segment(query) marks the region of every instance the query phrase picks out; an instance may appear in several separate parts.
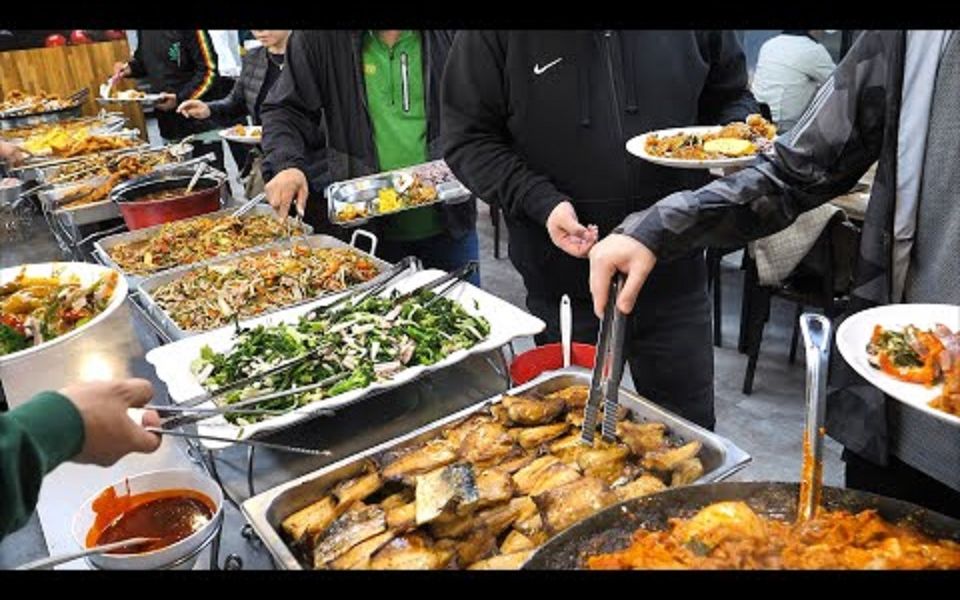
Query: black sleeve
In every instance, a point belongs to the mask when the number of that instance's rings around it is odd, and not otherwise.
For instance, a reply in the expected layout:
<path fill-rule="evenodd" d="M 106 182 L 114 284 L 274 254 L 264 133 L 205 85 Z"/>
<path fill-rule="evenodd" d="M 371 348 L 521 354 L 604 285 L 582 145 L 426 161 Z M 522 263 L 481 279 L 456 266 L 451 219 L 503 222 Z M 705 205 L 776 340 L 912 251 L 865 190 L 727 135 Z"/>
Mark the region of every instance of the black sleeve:
<path fill-rule="evenodd" d="M 497 204 L 510 214 L 516 216 L 524 215 L 542 224 L 557 205 L 567 199 L 547 177 L 530 170 L 522 159 L 512 148 L 507 123 L 509 108 L 505 84 L 506 32 L 459 31 L 456 35 L 447 62 L 441 87 L 442 121 L 445 159 L 453 172 L 476 196 L 488 202 Z"/>
<path fill-rule="evenodd" d="M 323 141 L 319 133 L 323 115 L 323 102 L 322 77 L 324 66 L 324 58 L 321 51 L 321 32 L 299 30 L 292 33 L 287 47 L 284 69 L 262 103 L 260 114 L 263 126 L 262 146 L 264 151 L 265 171 L 274 174 L 288 168 L 297 168 L 307 174 L 307 151 L 322 148 Z"/>
<path fill-rule="evenodd" d="M 701 52 L 709 62 L 710 68 L 706 84 L 701 94 L 698 107 L 701 123 L 706 125 L 725 124 L 735 121 L 743 121 L 750 114 L 759 113 L 759 107 L 749 88 L 745 54 L 733 31 L 727 30 L 697 32 Z"/>
<path fill-rule="evenodd" d="M 630 215 L 615 231 L 632 236 L 649 248 L 662 260 L 669 260 L 699 247 L 732 247 L 775 233 L 792 223 L 800 213 L 813 209 L 851 188 L 878 158 L 883 143 L 887 99 L 890 94 L 899 94 L 901 90 L 888 90 L 889 52 L 887 47 L 889 36 L 878 31 L 863 34 L 815 97 L 810 106 L 791 131 L 775 143 L 775 157 L 764 157 L 759 164 L 713 182 L 697 190 L 674 193 L 648 209 Z"/>
<path fill-rule="evenodd" d="M 137 31 L 138 41 L 137 48 L 128 62 L 131 72 L 131 77 L 136 78 L 141 78 L 145 77 L 147 73 L 143 60 L 143 49 L 144 45 L 143 38 L 140 31 Z"/>
<path fill-rule="evenodd" d="M 247 113 L 247 109 L 244 97 L 244 85 L 247 80 L 242 71 L 240 76 L 236 81 L 229 94 L 224 98 L 207 102 L 207 105 L 211 112 L 210 118 L 225 126 L 233 125 L 238 121 L 243 120 Z"/>
<path fill-rule="evenodd" d="M 177 93 L 177 103 L 190 99 L 200 99 L 212 88 L 218 75 L 217 56 L 210 38 L 205 30 L 191 30 L 184 32 L 181 38 L 181 53 L 189 58 L 190 62 L 194 67 L 194 71 L 190 79 Z"/>

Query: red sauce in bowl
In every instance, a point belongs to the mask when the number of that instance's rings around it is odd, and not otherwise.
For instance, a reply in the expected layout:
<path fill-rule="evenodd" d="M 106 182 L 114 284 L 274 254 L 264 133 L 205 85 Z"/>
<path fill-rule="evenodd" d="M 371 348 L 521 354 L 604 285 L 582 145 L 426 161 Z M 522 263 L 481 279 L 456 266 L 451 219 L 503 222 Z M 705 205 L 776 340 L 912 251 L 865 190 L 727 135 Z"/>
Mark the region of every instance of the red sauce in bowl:
<path fill-rule="evenodd" d="M 110 554 L 137 554 L 161 549 L 188 537 L 206 525 L 217 511 L 214 502 L 206 495 L 191 489 L 172 489 L 147 492 L 131 495 L 128 489 L 126 494 L 118 496 L 111 486 L 93 501 L 92 508 L 97 517 L 86 537 L 86 546 L 90 547 L 136 537 L 157 537 L 156 541 L 115 551 Z"/>

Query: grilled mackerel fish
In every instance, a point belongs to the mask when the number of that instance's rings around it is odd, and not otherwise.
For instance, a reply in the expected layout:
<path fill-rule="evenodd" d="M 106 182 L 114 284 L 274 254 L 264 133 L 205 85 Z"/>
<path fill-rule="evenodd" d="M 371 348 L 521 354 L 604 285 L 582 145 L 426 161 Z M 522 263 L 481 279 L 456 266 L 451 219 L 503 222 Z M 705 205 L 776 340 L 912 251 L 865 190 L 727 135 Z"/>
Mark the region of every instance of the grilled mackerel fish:
<path fill-rule="evenodd" d="M 546 399 L 541 400 L 517 396 L 504 396 L 501 402 L 507 410 L 507 415 L 513 423 L 521 425 L 540 425 L 550 423 L 564 410 L 565 404 L 564 400 L 560 398 Z"/>
<path fill-rule="evenodd" d="M 457 452 L 444 440 L 433 440 L 421 447 L 397 458 L 383 469 L 383 477 L 389 480 L 399 479 L 409 483 L 413 483 L 413 477 L 426 473 L 434 469 L 454 462 L 457 458 Z"/>
<path fill-rule="evenodd" d="M 458 504 L 458 514 L 461 505 L 468 508 L 465 512 L 469 512 L 469 507 L 473 507 L 478 502 L 479 498 L 473 467 L 470 463 L 458 463 L 440 468 L 416 478 L 416 524 L 421 525 L 434 519 L 453 503 Z"/>
<path fill-rule="evenodd" d="M 324 533 L 318 538 L 314 553 L 314 566 L 319 569 L 344 554 L 354 546 L 386 530 L 385 512 L 378 506 L 363 506 L 357 503 L 334 521 Z"/>

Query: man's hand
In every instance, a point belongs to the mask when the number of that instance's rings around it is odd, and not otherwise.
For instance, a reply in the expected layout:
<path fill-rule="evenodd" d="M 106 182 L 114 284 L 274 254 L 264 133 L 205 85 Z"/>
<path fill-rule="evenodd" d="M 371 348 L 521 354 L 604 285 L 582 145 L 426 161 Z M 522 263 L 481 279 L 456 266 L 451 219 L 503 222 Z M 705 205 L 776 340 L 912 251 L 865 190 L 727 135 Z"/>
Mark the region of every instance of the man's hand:
<path fill-rule="evenodd" d="M 60 393 L 70 399 L 80 413 L 84 424 L 85 437 L 82 451 L 72 460 L 76 462 L 109 466 L 127 454 L 133 452 L 153 452 L 160 446 L 160 436 L 146 431 L 128 416 L 127 409 L 144 406 L 153 397 L 153 388 L 149 381 L 142 379 L 124 379 L 74 384 L 62 389 Z M 143 426 L 159 426 L 160 420 L 156 411 L 144 411 L 142 422 Z"/>
<path fill-rule="evenodd" d="M 163 92 L 159 94 L 160 98 L 155 105 L 155 108 L 161 111 L 166 112 L 174 110 L 177 104 L 177 99 L 175 94 L 167 92 Z"/>
<path fill-rule="evenodd" d="M 585 227 L 579 221 L 573 206 L 569 201 L 564 201 L 555 207 L 548 217 L 546 224 L 547 231 L 554 245 L 573 257 L 580 258 L 586 257 L 592 247 L 598 239 L 598 234 L 596 226 Z"/>
<path fill-rule="evenodd" d="M 633 309 L 637 297 L 650 272 L 656 264 L 657 258 L 646 246 L 633 238 L 622 234 L 612 234 L 593 246 L 589 253 L 590 265 L 590 288 L 593 299 L 595 314 L 602 319 L 607 302 L 611 280 L 618 271 L 626 274 L 627 276 L 617 301 L 617 308 L 625 314 L 629 314 Z"/>
<path fill-rule="evenodd" d="M 11 143 L 0 141 L 0 161 L 4 161 L 15 167 L 20 165 L 26 158 L 27 154 L 15 145 Z"/>
<path fill-rule="evenodd" d="M 182 102 L 177 109 L 177 112 L 186 117 L 197 119 L 205 119 L 210 117 L 211 112 L 208 106 L 205 102 L 198 100 L 192 99 Z"/>
<path fill-rule="evenodd" d="M 305 174 L 298 168 L 289 168 L 282 170 L 265 185 L 266 198 L 281 220 L 285 219 L 289 212 L 291 205 L 295 200 L 298 214 L 303 216 L 309 192 L 308 183 Z"/>
<path fill-rule="evenodd" d="M 128 63 L 124 62 L 117 62 L 114 64 L 113 77 L 115 79 L 119 79 L 131 76 L 132 72 L 130 67 Z"/>

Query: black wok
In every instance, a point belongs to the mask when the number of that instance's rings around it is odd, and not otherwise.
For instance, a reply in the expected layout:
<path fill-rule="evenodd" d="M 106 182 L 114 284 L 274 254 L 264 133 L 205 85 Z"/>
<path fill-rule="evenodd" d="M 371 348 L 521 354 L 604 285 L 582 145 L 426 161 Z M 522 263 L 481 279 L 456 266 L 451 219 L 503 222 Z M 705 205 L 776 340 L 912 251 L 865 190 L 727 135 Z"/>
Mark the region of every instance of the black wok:
<path fill-rule="evenodd" d="M 761 516 L 791 521 L 795 520 L 799 487 L 797 483 L 751 482 L 727 482 L 682 487 L 627 501 L 610 507 L 578 523 L 549 540 L 532 555 L 522 568 L 533 570 L 585 569 L 585 556 L 622 550 L 630 545 L 632 533 L 641 527 L 651 530 L 666 530 L 668 519 L 674 517 L 689 518 L 702 508 L 718 501 L 743 500 Z M 903 501 L 855 490 L 823 487 L 821 506 L 829 510 L 844 510 L 856 512 L 866 509 L 877 509 L 882 518 L 894 523 L 904 522 L 933 537 L 960 541 L 960 521 Z"/>

